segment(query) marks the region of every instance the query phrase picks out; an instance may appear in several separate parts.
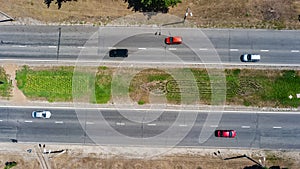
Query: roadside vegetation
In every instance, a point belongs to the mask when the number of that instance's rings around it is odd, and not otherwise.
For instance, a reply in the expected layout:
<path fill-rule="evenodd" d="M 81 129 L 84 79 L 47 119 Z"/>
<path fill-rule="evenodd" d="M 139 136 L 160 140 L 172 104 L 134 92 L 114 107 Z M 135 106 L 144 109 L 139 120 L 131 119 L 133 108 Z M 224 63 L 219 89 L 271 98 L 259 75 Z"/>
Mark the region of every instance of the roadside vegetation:
<path fill-rule="evenodd" d="M 11 93 L 12 84 L 9 80 L 9 78 L 4 69 L 2 68 L 4 67 L 0 67 L 0 97 L 6 98 L 10 97 Z"/>
<path fill-rule="evenodd" d="M 241 69 L 225 69 L 226 81 L 226 104 L 233 105 L 256 106 L 261 107 L 265 106 L 270 107 L 298 107 L 300 104 L 300 98 L 297 98 L 297 94 L 300 94 L 300 72 L 293 70 L 263 70 Z M 42 70 L 37 68 L 31 68 L 24 66 L 23 69 L 17 72 L 17 80 L 18 86 L 24 93 L 28 97 L 32 99 L 45 99 L 51 102 L 58 101 L 72 101 L 72 85 L 73 67 L 59 67 L 46 69 Z M 168 103 L 173 104 L 180 104 L 181 100 L 181 93 L 178 81 L 176 82 L 172 76 L 166 72 L 156 69 L 145 69 L 134 76 L 130 84 L 129 89 L 122 89 L 121 91 L 126 93 L 119 95 L 127 97 L 129 91 L 129 97 L 139 105 L 150 103 L 149 95 L 160 95 L 165 97 Z M 114 72 L 114 68 L 103 67 L 99 67 L 95 77 L 91 74 L 83 73 L 80 83 L 81 94 L 77 97 L 84 97 L 83 101 L 88 101 L 92 103 L 108 103 L 111 99 L 111 85 L 120 86 L 121 82 L 118 81 L 112 82 L 112 76 Z M 199 101 L 200 104 L 211 104 L 211 88 L 210 79 L 205 69 L 195 69 L 191 69 L 197 83 L 200 100 Z M 191 92 L 187 81 L 181 89 L 185 92 Z M 91 94 L 92 98 L 85 98 L 84 94 L 96 91 Z M 126 74 L 126 70 L 122 73 Z M 92 81 L 95 85 L 91 84 Z M 92 78 L 96 79 L 93 81 Z"/>
<path fill-rule="evenodd" d="M 179 18 L 178 22 L 182 21 L 184 15 L 188 6 L 192 10 L 193 16 L 188 16 L 186 20 L 198 27 L 213 28 L 249 28 L 280 29 L 300 29 L 300 25 L 298 19 L 298 15 L 300 15 L 300 4 L 299 0 L 228 0 L 224 1 L 216 0 L 185 0 L 178 4 L 179 0 L 166 0 L 161 2 L 160 6 L 164 9 L 164 5 L 170 6 L 168 13 Z M 139 11 L 150 11 L 152 16 L 157 14 L 151 11 L 157 11 L 156 9 L 150 10 L 147 8 L 160 8 L 154 5 L 159 1 L 147 0 L 142 1 L 128 0 L 100 0 L 87 0 L 83 1 L 67 0 L 55 0 L 33 1 L 13 0 L 15 1 L 0 0 L 1 6 L 1 10 L 24 23 L 31 22 L 34 24 L 42 22 L 47 23 L 87 24 L 100 25 L 105 25 L 118 18 L 133 14 L 140 14 L 144 16 L 148 15 Z M 145 20 L 140 20 L 140 18 L 146 18 L 148 24 L 152 24 L 148 17 L 138 17 L 135 15 L 131 18 L 127 16 L 128 21 L 121 19 L 125 23 L 129 23 L 130 20 L 135 20 L 137 24 L 146 24 Z M 166 15 L 160 16 L 162 22 L 170 16 Z M 60 10 L 56 8 L 61 7 Z"/>

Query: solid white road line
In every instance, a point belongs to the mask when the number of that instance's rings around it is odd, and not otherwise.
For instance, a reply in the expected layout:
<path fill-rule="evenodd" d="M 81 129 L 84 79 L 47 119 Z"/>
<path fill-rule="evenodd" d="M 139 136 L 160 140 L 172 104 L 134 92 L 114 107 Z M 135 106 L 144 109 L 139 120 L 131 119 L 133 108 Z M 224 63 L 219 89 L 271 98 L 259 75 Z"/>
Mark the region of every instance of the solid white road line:
<path fill-rule="evenodd" d="M 180 124 L 179 127 L 186 127 L 188 125 L 184 124 Z"/>
<path fill-rule="evenodd" d="M 262 52 L 269 52 L 269 50 L 259 50 Z"/>
<path fill-rule="evenodd" d="M 199 48 L 199 50 L 200 50 L 204 51 L 209 49 L 205 48 Z"/>
<path fill-rule="evenodd" d="M 146 50 L 146 48 L 137 48 L 140 50 Z"/>
<path fill-rule="evenodd" d="M 149 126 L 156 126 L 156 124 L 150 123 L 151 124 L 146 124 Z"/>
<path fill-rule="evenodd" d="M 299 50 L 291 50 L 292 53 L 296 53 L 300 52 Z"/>
<path fill-rule="evenodd" d="M 178 50 L 175 48 L 169 48 L 169 50 Z"/>
<path fill-rule="evenodd" d="M 240 51 L 237 49 L 230 49 L 230 51 Z"/>
<path fill-rule="evenodd" d="M 64 122 L 62 121 L 55 121 L 56 124 L 62 124 Z"/>
<path fill-rule="evenodd" d="M 32 121 L 24 121 L 27 123 L 32 123 Z"/>
<path fill-rule="evenodd" d="M 250 126 L 241 126 L 241 128 L 250 128 Z"/>
<path fill-rule="evenodd" d="M 296 111 L 290 110 L 291 111 L 286 110 L 278 111 L 247 111 L 239 110 L 241 111 L 225 110 L 227 111 L 223 111 L 223 113 L 228 113 L 247 114 L 251 113 L 252 114 L 289 114 L 300 115 L 300 111 Z M 61 106 L 38 106 L 24 106 L 0 105 L 0 107 L 9 108 L 28 108 L 33 109 L 31 108 L 40 109 L 50 108 L 53 109 L 64 109 L 73 110 L 74 108 L 75 107 Z M 76 109 L 85 110 L 127 110 L 131 111 L 133 109 L 123 108 L 112 108 L 106 107 L 108 108 L 103 107 L 103 108 L 90 107 L 87 107 L 83 108 L 78 108 Z M 174 108 L 169 108 L 171 109 L 162 109 L 164 110 L 168 112 L 173 111 L 181 111 L 192 112 L 207 113 L 207 110 L 190 110 L 188 109 L 182 110 Z M 149 111 L 149 109 L 145 108 L 137 108 L 133 110 L 145 111 Z M 209 112 L 211 113 L 215 113 L 216 111 L 213 111 L 213 110 Z M 158 110 L 160 111 L 161 109 L 152 109 L 154 110 Z M 219 114 L 220 112 L 221 111 L 217 111 Z"/>
<path fill-rule="evenodd" d="M 116 125 L 124 126 L 125 124 L 126 123 L 121 123 L 117 122 Z"/>
<path fill-rule="evenodd" d="M 279 129 L 283 127 L 277 126 L 272 127 L 275 129 Z"/>
<path fill-rule="evenodd" d="M 50 48 L 56 48 L 56 46 L 47 46 Z"/>
<path fill-rule="evenodd" d="M 218 127 L 218 125 L 210 125 L 210 127 Z"/>
<path fill-rule="evenodd" d="M 87 120 L 86 124 L 94 124 L 94 122 L 88 122 Z"/>

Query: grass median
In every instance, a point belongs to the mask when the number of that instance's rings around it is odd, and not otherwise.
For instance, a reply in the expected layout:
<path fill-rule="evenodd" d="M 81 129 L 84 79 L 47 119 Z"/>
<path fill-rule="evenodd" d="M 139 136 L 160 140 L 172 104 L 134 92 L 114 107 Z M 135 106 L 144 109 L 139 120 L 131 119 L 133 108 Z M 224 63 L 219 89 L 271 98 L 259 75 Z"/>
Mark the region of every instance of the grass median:
<path fill-rule="evenodd" d="M 80 76 L 80 86 L 81 92 L 78 96 L 91 103 L 108 103 L 112 99 L 111 86 L 119 86 L 123 93 L 118 96 L 130 97 L 135 102 L 140 105 L 155 102 L 152 96 L 157 95 L 164 97 L 166 102 L 172 104 L 180 104 L 182 100 L 182 92 L 191 92 L 188 81 L 181 82 L 177 77 L 177 79 L 167 71 L 156 69 L 142 69 L 136 73 L 130 81 L 129 89 L 122 87 L 123 83 L 120 78 L 116 81 L 112 80 L 115 69 L 102 66 L 98 68 L 96 74 L 88 73 L 82 73 Z M 299 71 L 289 70 L 265 70 L 235 69 L 227 69 L 224 73 L 226 77 L 226 104 L 232 105 L 280 107 L 299 107 L 300 99 L 296 97 L 300 92 L 300 75 Z M 30 68 L 25 66 L 23 69 L 17 72 L 18 87 L 23 91 L 26 96 L 32 99 L 47 100 L 51 102 L 58 101 L 72 101 L 73 97 L 72 88 L 74 93 L 74 84 L 72 84 L 74 67 L 60 67 L 45 69 Z M 210 77 L 205 69 L 185 69 L 191 71 L 197 86 L 197 91 L 200 98 L 198 104 L 211 104 L 212 93 Z M 122 72 L 126 78 L 129 73 L 125 70 Z M 89 98 L 85 98 L 84 94 L 88 94 Z M 184 71 L 184 69 L 177 69 L 177 71 Z M 159 99 L 158 103 L 162 103 Z"/>
<path fill-rule="evenodd" d="M 12 84 L 10 80 L 9 79 L 8 75 L 6 74 L 4 69 L 2 68 L 4 67 L 0 67 L 0 97 L 6 98 L 10 97 L 11 94 L 10 93 L 12 86 Z"/>

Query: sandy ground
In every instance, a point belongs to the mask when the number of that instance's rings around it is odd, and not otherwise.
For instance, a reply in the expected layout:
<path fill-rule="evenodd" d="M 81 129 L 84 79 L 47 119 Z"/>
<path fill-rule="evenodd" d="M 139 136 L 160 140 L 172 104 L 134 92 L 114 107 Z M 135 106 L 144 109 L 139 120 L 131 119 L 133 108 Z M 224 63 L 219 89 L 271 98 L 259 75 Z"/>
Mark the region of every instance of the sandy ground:
<path fill-rule="evenodd" d="M 4 168 L 4 163 L 8 161 L 15 161 L 19 164 L 14 168 L 35 169 L 41 168 L 54 169 L 85 169 L 89 168 L 106 169 L 190 169 L 204 169 L 208 168 L 223 169 L 228 169 L 232 168 L 237 169 L 254 165 L 256 164 L 246 158 L 242 158 L 230 160 L 223 160 L 221 159 L 238 156 L 245 154 L 257 161 L 261 160 L 263 165 L 270 167 L 275 166 L 287 167 L 291 169 L 298 169 L 300 166 L 300 151 L 273 151 L 251 150 L 219 149 L 185 148 L 174 148 L 170 149 L 162 148 L 133 147 L 99 146 L 65 145 L 45 144 L 45 151 L 55 151 L 64 150 L 63 152 L 57 153 L 43 154 L 44 149 L 35 144 L 9 143 L 0 143 L 0 168 Z M 164 152 L 163 154 L 145 157 L 146 154 L 150 155 L 157 151 Z M 32 152 L 26 152 L 31 148 Z M 263 161 L 264 157 L 267 158 L 265 162 Z M 135 156 L 132 152 L 136 152 Z M 216 152 L 217 156 L 213 154 Z M 219 150 L 220 154 L 217 153 Z"/>

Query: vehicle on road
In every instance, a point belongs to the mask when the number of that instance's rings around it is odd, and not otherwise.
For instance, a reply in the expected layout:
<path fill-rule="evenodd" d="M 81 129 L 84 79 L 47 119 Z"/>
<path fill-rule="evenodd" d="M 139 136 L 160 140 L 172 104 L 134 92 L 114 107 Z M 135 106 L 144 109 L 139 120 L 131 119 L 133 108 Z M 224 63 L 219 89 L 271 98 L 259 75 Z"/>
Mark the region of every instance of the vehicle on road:
<path fill-rule="evenodd" d="M 219 137 L 234 138 L 236 135 L 236 131 L 234 130 L 215 130 L 215 136 L 218 137 Z"/>
<path fill-rule="evenodd" d="M 182 42 L 182 37 L 178 36 L 173 36 L 175 37 L 169 37 L 165 38 L 165 43 L 168 45 L 177 44 L 181 44 Z"/>
<path fill-rule="evenodd" d="M 112 57 L 128 57 L 128 49 L 113 49 L 109 51 L 109 56 Z"/>
<path fill-rule="evenodd" d="M 256 62 L 260 61 L 261 57 L 260 55 L 256 54 L 243 54 L 242 56 L 241 54 L 240 60 L 243 62 Z"/>
<path fill-rule="evenodd" d="M 32 118 L 40 118 L 47 119 L 51 117 L 51 112 L 49 111 L 44 110 L 42 111 L 33 111 L 32 114 Z"/>

